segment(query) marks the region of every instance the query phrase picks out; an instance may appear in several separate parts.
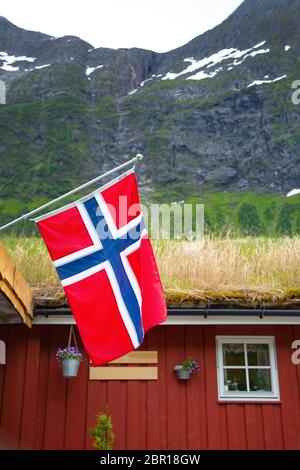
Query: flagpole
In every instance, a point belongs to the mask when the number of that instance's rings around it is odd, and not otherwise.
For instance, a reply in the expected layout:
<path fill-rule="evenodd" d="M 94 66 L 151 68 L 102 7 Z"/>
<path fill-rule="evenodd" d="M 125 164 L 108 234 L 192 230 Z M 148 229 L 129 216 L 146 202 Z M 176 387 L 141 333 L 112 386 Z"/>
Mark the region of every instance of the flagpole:
<path fill-rule="evenodd" d="M 13 225 L 22 220 L 26 220 L 27 219 L 34 214 L 41 211 L 73 194 L 90 186 L 102 179 L 108 176 L 117 171 L 122 169 L 131 164 L 135 164 L 143 159 L 143 154 L 137 154 L 134 158 L 103 174 L 93 179 L 66 193 L 31 211 L 4 225 L 0 227 L 0 231 L 1 231 Z"/>

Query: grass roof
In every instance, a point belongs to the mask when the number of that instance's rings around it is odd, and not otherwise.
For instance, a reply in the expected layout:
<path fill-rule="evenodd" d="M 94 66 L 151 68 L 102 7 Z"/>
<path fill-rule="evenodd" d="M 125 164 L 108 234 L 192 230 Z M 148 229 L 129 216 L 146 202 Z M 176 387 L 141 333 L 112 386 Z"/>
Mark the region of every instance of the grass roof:
<path fill-rule="evenodd" d="M 300 237 L 262 238 L 251 237 L 241 238 L 227 236 L 222 238 L 206 236 L 203 243 L 179 241 L 153 241 L 153 246 L 162 280 L 168 306 L 202 306 L 206 305 L 255 306 L 300 306 Z M 37 303 L 52 305 L 65 305 L 66 301 L 62 288 L 43 241 L 39 238 L 7 237 L 1 240 L 34 290 Z"/>

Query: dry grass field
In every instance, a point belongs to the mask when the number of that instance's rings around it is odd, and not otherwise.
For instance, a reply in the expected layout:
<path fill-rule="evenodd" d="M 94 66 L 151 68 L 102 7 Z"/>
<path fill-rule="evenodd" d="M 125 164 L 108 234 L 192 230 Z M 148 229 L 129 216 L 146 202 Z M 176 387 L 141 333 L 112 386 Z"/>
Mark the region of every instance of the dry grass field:
<path fill-rule="evenodd" d="M 172 241 L 154 241 L 153 245 L 163 284 L 167 299 L 171 303 L 179 303 L 185 301 L 219 301 L 231 299 L 243 300 L 247 303 L 252 303 L 264 301 L 272 303 L 288 301 L 300 297 L 300 237 L 265 238 L 261 237 L 236 238 L 231 236 L 221 238 L 206 236 L 203 244 L 196 242 Z M 12 256 L 30 285 L 34 287 L 41 293 L 47 294 L 61 291 L 60 283 L 43 241 L 37 238 L 13 237 L 4 237 L 2 241 Z"/>

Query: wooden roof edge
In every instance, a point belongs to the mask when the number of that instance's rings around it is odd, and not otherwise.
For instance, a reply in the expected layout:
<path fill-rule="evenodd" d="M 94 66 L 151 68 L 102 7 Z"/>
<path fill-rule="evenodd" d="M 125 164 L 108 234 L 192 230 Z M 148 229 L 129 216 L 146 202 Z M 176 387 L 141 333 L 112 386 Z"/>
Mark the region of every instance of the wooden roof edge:
<path fill-rule="evenodd" d="M 34 297 L 33 292 L 23 276 L 0 241 L 0 289 L 7 298 L 8 298 L 27 326 L 31 327 L 33 318 L 34 302 Z"/>

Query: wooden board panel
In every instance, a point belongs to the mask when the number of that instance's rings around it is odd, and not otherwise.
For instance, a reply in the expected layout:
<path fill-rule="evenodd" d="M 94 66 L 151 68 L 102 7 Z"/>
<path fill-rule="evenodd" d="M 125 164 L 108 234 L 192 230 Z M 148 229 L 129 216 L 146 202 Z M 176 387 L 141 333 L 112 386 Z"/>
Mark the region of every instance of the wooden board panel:
<path fill-rule="evenodd" d="M 217 333 L 216 328 L 213 326 L 204 330 L 204 354 L 206 381 L 207 426 L 207 444 L 209 450 L 222 450 L 222 441 L 224 438 L 222 435 L 222 431 L 221 410 L 217 403 L 218 399 L 217 384 L 216 357 L 216 347 L 215 338 Z"/>
<path fill-rule="evenodd" d="M 8 327 L 7 350 L 7 363 L 5 367 L 5 379 L 3 395 L 1 423 L 2 428 L 5 432 L 5 443 L 4 448 L 11 449 L 18 449 L 20 442 L 20 435 L 22 416 L 25 374 L 27 343 L 27 334 L 28 330 L 22 325 L 11 325 Z"/>
<path fill-rule="evenodd" d="M 167 328 L 166 335 L 166 369 L 165 374 L 167 378 L 167 386 L 166 390 L 167 396 L 167 430 L 168 438 L 167 449 L 170 450 L 174 449 L 179 450 L 187 448 L 187 415 L 186 411 L 187 397 L 187 382 L 179 382 L 174 372 L 174 365 L 181 364 L 186 356 L 185 347 L 185 330 L 184 326 L 171 326 Z"/>
<path fill-rule="evenodd" d="M 90 371 L 89 378 L 91 380 L 157 380 L 158 374 L 157 367 L 90 367 Z"/>
<path fill-rule="evenodd" d="M 123 381 L 113 380 L 111 381 L 90 381 L 89 383 L 91 387 L 99 386 L 107 387 L 107 396 L 106 403 L 108 406 L 109 413 L 111 414 L 113 426 L 113 430 L 115 434 L 114 449 L 126 448 L 127 428 L 127 409 L 128 387 L 128 381 Z M 104 405 L 103 410 L 105 411 L 106 407 Z"/>
<path fill-rule="evenodd" d="M 37 384 L 36 414 L 35 427 L 35 442 L 34 449 L 44 449 L 44 438 L 46 418 L 48 395 L 48 387 L 49 371 L 50 355 L 49 353 L 51 345 L 51 327 L 39 326 L 40 338 L 39 370 Z M 37 328 L 36 324 L 33 329 Z"/>
<path fill-rule="evenodd" d="M 28 332 L 27 351 L 26 357 L 24 391 L 23 395 L 22 420 L 20 440 L 20 449 L 28 450 L 29 449 L 34 449 L 35 445 L 35 436 L 37 412 L 38 386 L 39 372 L 40 350 L 40 327 L 38 326 Z"/>
<path fill-rule="evenodd" d="M 159 391 L 165 379 L 165 374 L 161 372 L 165 370 L 165 354 L 160 351 L 159 356 L 160 360 L 159 365 L 159 378 L 158 382 L 154 381 L 148 381 L 146 384 L 147 389 L 146 394 L 147 399 L 146 404 L 147 413 L 146 432 L 146 444 L 144 448 L 153 450 L 160 449 L 164 444 L 161 440 L 161 429 L 160 420 L 162 416 L 165 416 L 165 410 L 161 413 L 162 402 L 164 401 L 165 393 L 163 393 L 161 400 Z M 162 330 L 156 331 L 152 329 L 147 334 L 147 346 L 151 349 L 159 350 L 159 335 Z"/>
<path fill-rule="evenodd" d="M 87 380 L 87 391 L 86 414 L 86 423 L 84 423 L 86 427 L 86 431 L 90 429 L 95 426 L 96 422 L 96 416 L 101 412 L 105 412 L 108 404 L 109 406 L 109 413 L 114 417 L 115 409 L 113 405 L 115 400 L 119 404 L 120 396 L 116 397 L 114 396 L 112 397 L 113 403 L 112 407 L 108 399 L 108 386 L 110 382 L 104 381 L 93 381 Z M 93 439 L 88 432 L 85 432 L 85 448 L 89 450 L 93 450 Z M 114 425 L 114 432 L 119 435 L 119 429 Z"/>
<path fill-rule="evenodd" d="M 66 411 L 66 420 L 65 431 L 64 450 L 79 450 L 85 448 L 85 433 L 87 432 L 86 423 L 86 415 L 87 411 L 86 406 L 78 406 L 79 403 L 87 403 L 87 386 L 89 371 L 89 366 L 88 362 L 83 360 L 80 365 L 76 380 L 68 380 Z M 75 334 L 78 342 L 78 346 L 81 351 L 83 351 L 83 347 L 79 339 L 79 334 L 76 327 Z M 76 432 L 74 432 L 74 427 L 76 427 Z"/>
<path fill-rule="evenodd" d="M 67 342 L 69 330 L 65 326 L 58 328 L 51 326 L 50 329 L 50 336 L 51 340 L 49 354 L 49 365 L 47 381 L 48 381 L 47 390 L 47 401 L 44 434 L 44 450 L 60 450 L 64 449 L 65 437 L 66 401 L 68 389 L 67 379 L 63 378 L 61 369 L 58 364 L 56 357 L 57 349 Z"/>
<path fill-rule="evenodd" d="M 122 356 L 122 357 L 110 362 L 112 364 L 156 364 L 158 359 L 157 355 L 157 351 L 134 351 Z"/>
<path fill-rule="evenodd" d="M 299 427 L 299 391 L 297 388 L 297 375 L 295 366 L 292 364 L 291 357 L 292 352 L 291 345 L 294 339 L 294 332 L 292 326 L 286 326 L 283 328 L 277 325 L 276 329 L 277 333 L 276 338 L 277 356 L 279 375 L 280 397 L 282 402 L 281 411 L 281 418 L 283 426 L 283 438 L 285 450 L 299 449 L 299 438 L 300 434 Z"/>
<path fill-rule="evenodd" d="M 189 383 L 188 398 L 189 405 L 187 408 L 187 427 L 188 449 L 205 448 L 206 444 L 205 445 L 206 429 L 201 428 L 202 407 L 205 406 L 205 399 L 198 400 L 202 389 L 205 396 L 205 390 L 202 388 L 204 372 L 202 345 L 200 341 L 202 342 L 202 333 L 203 327 L 199 326 L 186 326 L 186 355 L 194 358 L 199 361 L 201 371 L 193 376 Z"/>

